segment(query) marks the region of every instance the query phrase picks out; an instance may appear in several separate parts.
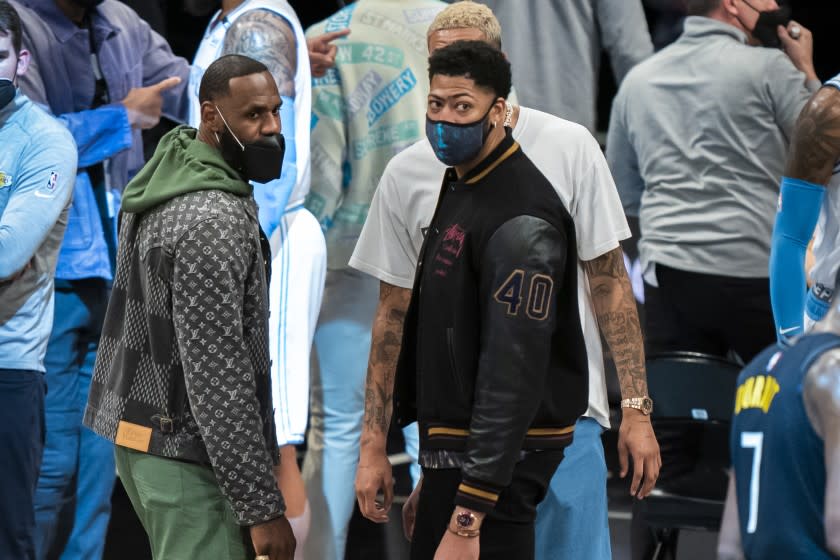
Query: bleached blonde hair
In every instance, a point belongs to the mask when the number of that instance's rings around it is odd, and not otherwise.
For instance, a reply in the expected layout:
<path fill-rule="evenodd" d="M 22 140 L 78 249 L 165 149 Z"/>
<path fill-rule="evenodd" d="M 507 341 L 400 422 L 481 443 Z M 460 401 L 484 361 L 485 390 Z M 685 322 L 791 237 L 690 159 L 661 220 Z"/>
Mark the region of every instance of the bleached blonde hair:
<path fill-rule="evenodd" d="M 470 28 L 481 31 L 487 41 L 497 48 L 501 49 L 502 37 L 501 25 L 491 9 L 485 5 L 469 0 L 461 0 L 447 7 L 438 14 L 427 31 L 427 38 L 435 32 L 443 30 Z"/>

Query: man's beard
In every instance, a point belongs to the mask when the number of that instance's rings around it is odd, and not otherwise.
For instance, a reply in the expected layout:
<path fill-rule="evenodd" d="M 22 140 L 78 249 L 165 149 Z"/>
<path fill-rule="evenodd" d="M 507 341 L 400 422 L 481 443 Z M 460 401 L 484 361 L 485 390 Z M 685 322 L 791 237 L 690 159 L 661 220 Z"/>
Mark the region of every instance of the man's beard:
<path fill-rule="evenodd" d="M 206 16 L 221 8 L 221 0 L 184 0 L 184 11 L 191 15 L 199 17 Z"/>

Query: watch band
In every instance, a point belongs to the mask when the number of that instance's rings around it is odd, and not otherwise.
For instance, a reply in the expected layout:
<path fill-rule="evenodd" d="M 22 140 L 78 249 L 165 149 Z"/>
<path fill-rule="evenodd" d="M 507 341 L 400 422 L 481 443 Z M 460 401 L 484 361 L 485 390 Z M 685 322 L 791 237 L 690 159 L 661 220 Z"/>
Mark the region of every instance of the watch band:
<path fill-rule="evenodd" d="M 642 397 L 636 397 L 623 399 L 620 404 L 621 408 L 632 408 L 640 411 L 644 414 L 647 415 L 651 414 L 653 407 L 653 401 L 647 396 Z"/>
<path fill-rule="evenodd" d="M 480 536 L 480 530 L 478 529 L 469 530 L 465 529 L 454 529 L 447 525 L 447 530 L 452 533 L 458 536 L 466 538 L 474 538 Z"/>

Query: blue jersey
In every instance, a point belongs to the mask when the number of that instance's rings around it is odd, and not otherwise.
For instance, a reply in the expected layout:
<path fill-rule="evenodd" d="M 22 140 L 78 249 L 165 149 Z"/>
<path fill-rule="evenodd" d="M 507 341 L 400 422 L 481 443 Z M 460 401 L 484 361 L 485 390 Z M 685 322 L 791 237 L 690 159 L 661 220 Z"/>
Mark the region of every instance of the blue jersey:
<path fill-rule="evenodd" d="M 840 336 L 822 333 L 804 336 L 789 348 L 775 345 L 765 350 L 747 365 L 739 377 L 730 445 L 736 480 L 736 489 L 741 537 L 746 558 L 763 560 L 784 559 L 828 560 L 834 557 L 827 551 L 824 527 L 824 500 L 826 481 L 823 441 L 815 432 L 807 416 L 803 399 L 803 381 L 808 370 L 819 357 L 831 348 L 840 347 Z"/>

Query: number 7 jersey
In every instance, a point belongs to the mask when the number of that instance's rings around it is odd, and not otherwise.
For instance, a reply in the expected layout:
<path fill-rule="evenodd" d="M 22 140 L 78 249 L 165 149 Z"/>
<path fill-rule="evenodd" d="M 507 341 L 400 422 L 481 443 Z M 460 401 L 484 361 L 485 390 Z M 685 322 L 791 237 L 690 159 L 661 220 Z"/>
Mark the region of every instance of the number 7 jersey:
<path fill-rule="evenodd" d="M 763 560 L 784 559 L 829 559 L 834 557 L 827 551 L 824 527 L 824 502 L 826 479 L 823 441 L 814 430 L 807 415 L 803 399 L 803 383 L 808 370 L 823 353 L 840 345 L 840 337 L 827 333 L 802 336 L 792 347 L 774 345 L 766 349 L 745 367 L 738 380 L 730 444 L 734 470 L 741 538 L 746 558 Z"/>

